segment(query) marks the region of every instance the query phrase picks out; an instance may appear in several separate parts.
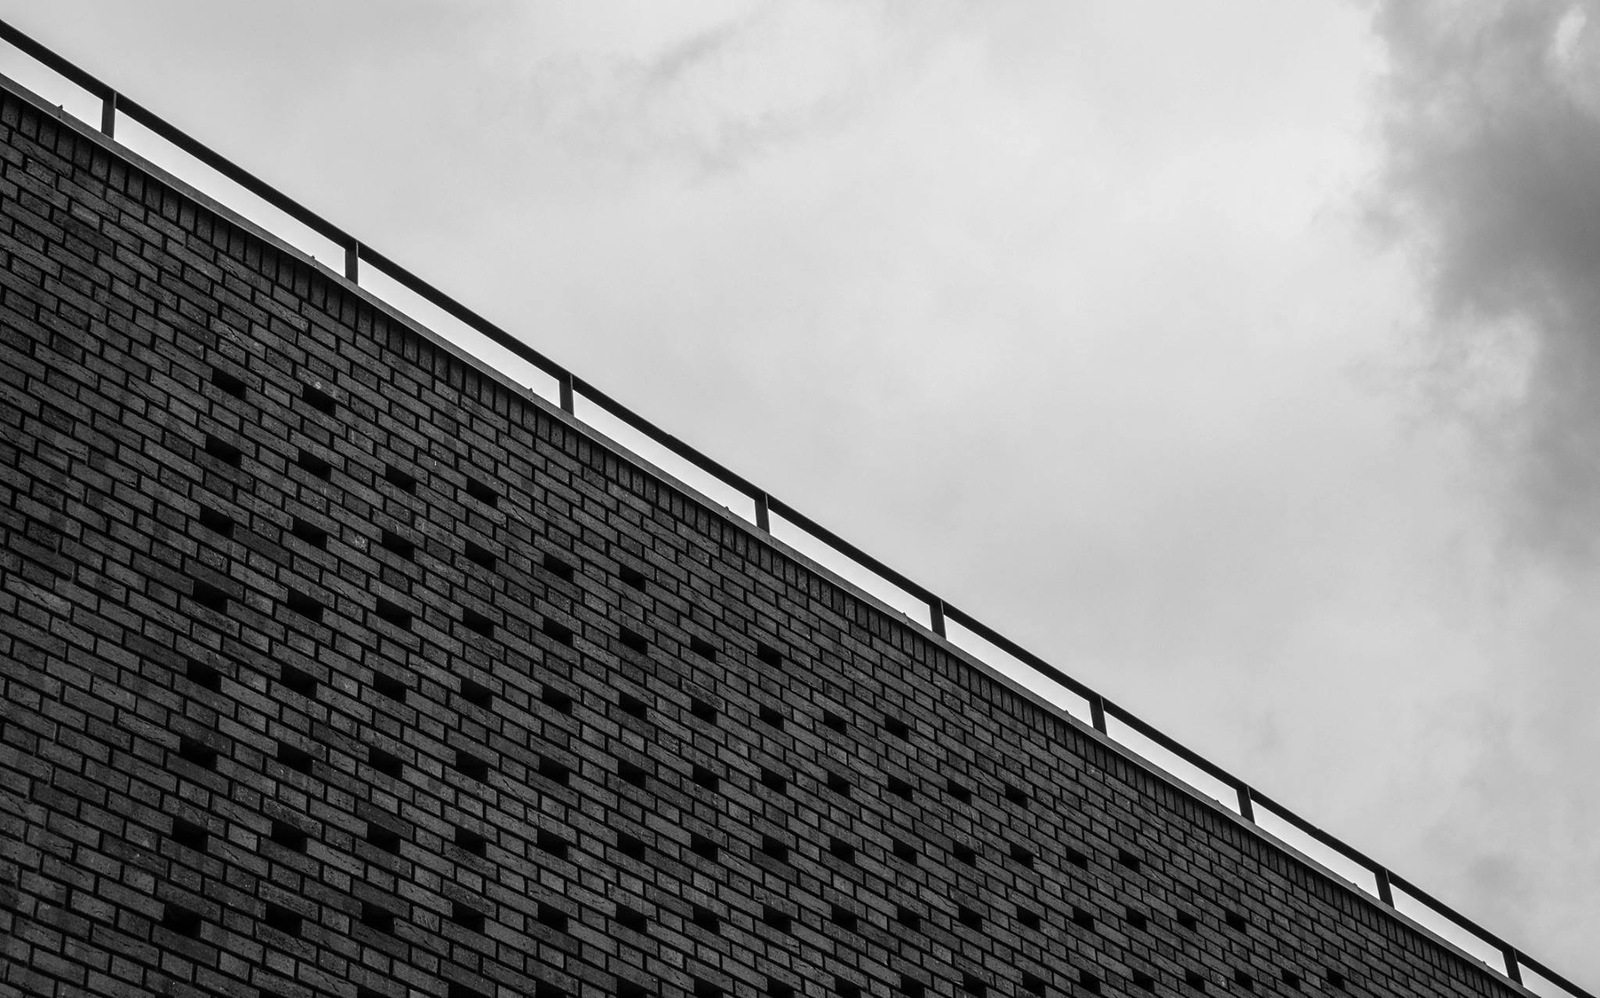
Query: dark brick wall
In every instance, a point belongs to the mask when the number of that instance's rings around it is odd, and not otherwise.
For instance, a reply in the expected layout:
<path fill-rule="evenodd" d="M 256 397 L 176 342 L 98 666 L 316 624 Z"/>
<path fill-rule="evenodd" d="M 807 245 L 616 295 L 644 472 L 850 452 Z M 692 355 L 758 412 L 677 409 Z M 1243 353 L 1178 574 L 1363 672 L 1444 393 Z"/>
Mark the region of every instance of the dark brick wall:
<path fill-rule="evenodd" d="M 553 411 L 373 307 L 347 286 L 153 177 L 86 130 L 7 93 L 0 128 L 0 991 L 32 995 L 847 995 L 1504 995 L 1516 990 L 955 653 L 717 510 L 645 472 Z"/>

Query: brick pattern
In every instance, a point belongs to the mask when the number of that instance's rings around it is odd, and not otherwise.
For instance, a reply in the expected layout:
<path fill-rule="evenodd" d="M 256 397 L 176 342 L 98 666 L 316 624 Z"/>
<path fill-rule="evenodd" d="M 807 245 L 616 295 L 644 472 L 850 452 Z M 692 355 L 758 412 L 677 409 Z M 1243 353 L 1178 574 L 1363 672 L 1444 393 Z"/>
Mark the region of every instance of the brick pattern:
<path fill-rule="evenodd" d="M 144 173 L 74 126 L 7 92 L 0 114 L 0 991 L 28 995 L 432 996 L 1059 995 L 1508 995 L 1517 991 L 1112 750 L 1068 720 L 956 658 L 935 640 L 771 548 L 750 528 L 639 470 L 556 413 L 369 307 L 345 287 Z"/>

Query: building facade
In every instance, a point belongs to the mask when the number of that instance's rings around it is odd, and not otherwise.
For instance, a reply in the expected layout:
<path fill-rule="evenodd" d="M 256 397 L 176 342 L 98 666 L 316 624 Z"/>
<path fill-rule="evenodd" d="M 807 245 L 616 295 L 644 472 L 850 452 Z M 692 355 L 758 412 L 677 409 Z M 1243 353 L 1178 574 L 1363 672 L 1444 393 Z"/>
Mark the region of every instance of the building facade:
<path fill-rule="evenodd" d="M 427 996 L 827 996 L 1346 995 L 1382 998 L 1527 995 L 1510 982 L 709 501 L 699 497 L 301 255 L 9 83 L 0 92 L 0 993 L 28 995 Z"/>

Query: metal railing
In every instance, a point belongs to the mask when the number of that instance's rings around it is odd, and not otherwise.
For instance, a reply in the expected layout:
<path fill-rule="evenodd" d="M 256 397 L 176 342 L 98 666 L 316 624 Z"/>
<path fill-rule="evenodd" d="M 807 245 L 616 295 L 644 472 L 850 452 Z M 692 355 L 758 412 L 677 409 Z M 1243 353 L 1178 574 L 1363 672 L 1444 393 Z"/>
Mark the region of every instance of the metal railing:
<path fill-rule="evenodd" d="M 1502 967 L 1489 966 L 1520 985 L 1527 970 L 1576 998 L 1596 997 L 1356 849 L 1318 827 L 1021 646 L 721 464 L 667 432 L 397 262 L 208 147 L 119 91 L 52 51 L 1 19 L 0 39 L 100 101 L 100 132 L 114 139 L 119 120 L 125 117 L 343 250 L 343 277 L 359 287 L 363 264 L 373 267 L 419 298 L 555 380 L 560 408 L 575 417 L 579 399 L 598 408 L 658 447 L 744 496 L 753 505 L 748 519 L 770 536 L 775 515 L 851 563 L 897 588 L 926 608 L 928 629 L 949 641 L 948 624 L 953 622 L 1084 702 L 1092 728 L 1117 742 L 1113 721 L 1228 789 L 1233 801 L 1218 801 L 1269 836 L 1292 849 L 1297 848 L 1261 825 L 1261 812 L 1277 819 L 1372 879 L 1370 885 L 1353 880 L 1353 885 L 1398 912 L 1397 900 L 1409 900 L 1499 956 Z M 1433 932 L 1447 943 L 1457 945 L 1444 935 Z M 1189 784 L 1204 796 L 1204 788 Z"/>

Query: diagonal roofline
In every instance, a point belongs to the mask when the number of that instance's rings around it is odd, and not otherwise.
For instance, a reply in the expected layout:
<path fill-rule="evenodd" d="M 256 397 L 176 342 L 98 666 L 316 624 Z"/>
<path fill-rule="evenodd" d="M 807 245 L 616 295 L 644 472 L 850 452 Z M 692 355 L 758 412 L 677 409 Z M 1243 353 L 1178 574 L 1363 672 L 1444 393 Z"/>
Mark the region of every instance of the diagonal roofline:
<path fill-rule="evenodd" d="M 575 425 L 775 547 L 863 599 L 925 631 L 952 652 L 1093 735 L 1109 747 L 1225 815 L 1274 846 L 1315 869 L 1470 962 L 1483 966 L 1530 995 L 1522 975 L 1526 969 L 1577 998 L 1599 998 L 1399 875 L 1167 735 L 955 605 L 881 561 L 651 421 L 383 253 L 214 150 L 102 80 L 0 19 L 0 39 L 101 102 L 100 132 L 1 74 L 0 85 L 94 137 L 113 152 L 210 208 L 235 217 L 271 243 L 352 287 L 360 296 L 487 373 L 539 401 L 556 406 Z M 126 118 L 343 251 L 343 272 L 333 271 L 264 226 L 251 222 L 217 199 L 206 196 L 176 174 L 114 142 L 119 119 Z M 361 283 L 363 264 L 553 380 L 556 398 L 549 400 L 465 347 L 433 332 Z M 748 515 L 718 505 L 702 491 L 579 418 L 576 410 L 581 399 L 693 470 L 738 493 L 752 504 Z M 925 623 L 773 533 L 773 517 L 912 599 L 927 614 Z M 954 639 L 951 622 L 1081 701 L 1082 716 L 1015 680 Z M 1397 900 L 1409 900 L 1502 957 L 1498 968 L 1401 910 Z M 1262 824 L 1262 813 L 1372 878 L 1370 884 L 1353 881 Z M 1142 747 L 1118 738 L 1113 722 L 1221 787 L 1235 799 L 1231 804 L 1211 795 L 1204 783 L 1173 772 Z"/>

